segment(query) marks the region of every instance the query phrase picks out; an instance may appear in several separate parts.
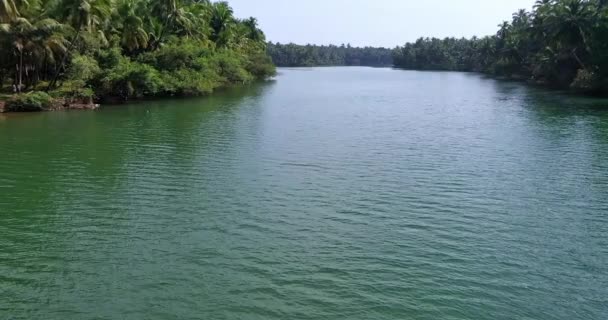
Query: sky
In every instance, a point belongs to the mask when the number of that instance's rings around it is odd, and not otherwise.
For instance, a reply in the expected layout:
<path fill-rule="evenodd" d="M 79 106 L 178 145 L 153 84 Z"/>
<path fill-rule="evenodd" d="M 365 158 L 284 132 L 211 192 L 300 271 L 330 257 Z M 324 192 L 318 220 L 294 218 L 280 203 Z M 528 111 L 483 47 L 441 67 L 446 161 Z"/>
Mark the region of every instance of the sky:
<path fill-rule="evenodd" d="M 511 18 L 511 14 L 522 8 L 531 9 L 535 1 L 531 0 L 228 0 L 237 17 L 243 18 L 252 16 L 257 18 L 269 41 L 285 43 L 293 42 L 300 44 L 350 44 L 354 46 L 379 46 L 392 47 L 413 41 L 420 37 L 441 37 L 451 36 L 460 37 L 483 36 L 497 33 L 498 24 Z"/>

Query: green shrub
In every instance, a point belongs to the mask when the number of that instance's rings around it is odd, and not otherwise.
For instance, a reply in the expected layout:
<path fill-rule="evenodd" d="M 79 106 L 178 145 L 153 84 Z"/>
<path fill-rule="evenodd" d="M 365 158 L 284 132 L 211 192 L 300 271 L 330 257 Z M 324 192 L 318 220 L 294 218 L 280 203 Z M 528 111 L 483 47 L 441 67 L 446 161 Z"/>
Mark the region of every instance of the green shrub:
<path fill-rule="evenodd" d="M 276 75 L 276 68 L 272 61 L 271 57 L 263 52 L 258 52 L 250 55 L 246 68 L 253 76 L 259 79 L 264 79 Z"/>
<path fill-rule="evenodd" d="M 247 62 L 244 57 L 235 52 L 229 51 L 219 51 L 210 59 L 210 67 L 215 70 L 222 77 L 224 85 L 237 84 L 241 84 L 251 82 L 254 78 L 245 68 Z"/>
<path fill-rule="evenodd" d="M 173 71 L 166 71 L 161 74 L 162 82 L 162 91 L 169 93 L 187 95 L 202 95 L 212 93 L 220 84 L 220 77 L 210 69 L 203 70 L 199 71 L 191 69 L 181 69 Z"/>
<path fill-rule="evenodd" d="M 185 38 L 170 37 L 165 43 L 153 51 L 141 53 L 130 58 L 124 55 L 119 46 L 115 44 L 106 49 L 98 49 L 94 56 L 76 55 L 72 57 L 65 79 L 60 88 L 53 91 L 53 95 L 71 100 L 91 101 L 93 97 L 105 98 L 118 97 L 125 99 L 161 95 L 200 95 L 209 94 L 219 87 L 250 82 L 256 79 L 266 78 L 275 74 L 276 70 L 270 59 L 263 50 L 254 46 L 243 45 L 240 49 L 218 49 L 207 40 L 200 40 Z"/>
<path fill-rule="evenodd" d="M 199 58 L 209 56 L 212 52 L 207 43 L 203 41 L 188 39 L 181 39 L 173 38 L 169 43 L 155 51 L 146 53 L 139 56 L 137 60 L 139 62 L 155 66 L 159 70 L 173 71 L 186 68 L 196 68 L 197 66 L 196 62 Z"/>
<path fill-rule="evenodd" d="M 52 106 L 53 98 L 44 92 L 29 92 L 31 93 L 20 94 L 13 97 L 7 102 L 6 107 L 6 111 L 17 112 L 25 112 L 42 111 L 47 110 Z"/>
<path fill-rule="evenodd" d="M 121 51 L 119 47 L 111 47 L 111 48 L 98 51 L 96 58 L 98 62 L 99 67 L 104 70 L 116 67 L 120 62 L 123 57 Z"/>
<path fill-rule="evenodd" d="M 71 58 L 71 62 L 66 74 L 66 80 L 62 83 L 60 87 L 52 91 L 51 94 L 55 97 L 60 98 L 64 98 L 70 102 L 74 102 L 87 103 L 91 102 L 94 96 L 94 92 L 91 88 L 91 81 L 97 78 L 101 75 L 102 71 L 96 59 L 90 56 L 86 56 L 78 54 Z"/>
<path fill-rule="evenodd" d="M 101 70 L 97 61 L 93 57 L 80 55 L 75 55 L 72 59 L 70 67 L 67 74 L 68 79 L 74 81 L 81 81 L 84 83 L 94 78 L 100 74 Z"/>
<path fill-rule="evenodd" d="M 125 99 L 133 97 L 154 96 L 162 87 L 162 80 L 158 71 L 153 67 L 146 64 L 131 61 L 129 58 L 122 57 L 117 65 L 109 70 L 105 70 L 98 80 L 99 86 L 94 87 L 98 89 L 97 96 L 110 96 L 121 97 Z"/>
<path fill-rule="evenodd" d="M 139 55 L 136 59 L 137 63 L 144 65 L 152 66 L 159 71 L 161 80 L 158 87 L 157 93 L 192 95 L 198 95 L 207 94 L 219 87 L 234 84 L 239 84 L 251 82 L 256 78 L 264 78 L 275 73 L 274 66 L 264 52 L 251 50 L 251 55 L 245 51 L 241 52 L 224 49 L 215 49 L 205 40 L 179 39 L 174 38 L 157 50 Z"/>
<path fill-rule="evenodd" d="M 81 82 L 75 81 L 77 82 L 66 82 L 59 88 L 49 93 L 55 98 L 65 98 L 67 101 L 72 102 L 88 103 L 93 101 L 95 94 L 93 90 L 89 87 L 83 87 Z"/>

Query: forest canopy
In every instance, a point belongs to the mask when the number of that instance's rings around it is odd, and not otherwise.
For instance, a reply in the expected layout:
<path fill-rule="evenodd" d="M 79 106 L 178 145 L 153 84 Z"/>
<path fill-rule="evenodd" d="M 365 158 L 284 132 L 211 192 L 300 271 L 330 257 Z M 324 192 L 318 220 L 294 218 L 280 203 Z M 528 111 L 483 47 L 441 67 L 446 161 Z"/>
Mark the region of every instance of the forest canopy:
<path fill-rule="evenodd" d="M 395 50 L 394 61 L 395 67 L 420 70 L 445 70 L 481 72 L 502 77 L 527 80 L 560 88 L 567 88 L 590 93 L 608 93 L 608 0 L 538 0 L 531 11 L 521 10 L 513 14 L 511 21 L 502 23 L 495 35 L 479 38 L 465 39 L 445 38 L 447 39 L 421 38 L 413 43 L 408 43 Z"/>
<path fill-rule="evenodd" d="M 523 80 L 590 93 L 608 93 L 608 0 L 538 0 L 531 11 L 521 10 L 513 14 L 512 19 L 501 24 L 496 34 L 479 38 L 422 38 L 394 49 L 369 47 L 300 45 L 267 42 L 255 18 L 238 19 L 226 1 L 190 0 L 0 0 L 0 95 L 17 94 L 15 108 L 37 108 L 55 97 L 87 101 L 119 98 L 124 99 L 154 96 L 207 94 L 218 88 L 267 78 L 275 74 L 275 66 L 393 66 L 406 69 L 469 71 L 486 73 L 495 76 Z"/>
<path fill-rule="evenodd" d="M 437 70 L 479 72 L 502 78 L 525 80 L 558 88 L 567 88 L 586 93 L 608 94 L 608 0 L 537 0 L 532 11 L 520 10 L 512 15 L 512 19 L 499 25 L 496 34 L 479 38 L 420 38 L 416 41 L 393 49 L 368 47 L 360 48 L 330 45 L 324 46 L 268 43 L 268 52 L 277 66 L 388 66 L 416 70 Z"/>
<path fill-rule="evenodd" d="M 124 98 L 164 95 L 189 95 L 206 94 L 219 87 L 243 83 L 272 76 L 276 70 L 266 51 L 266 39 L 255 18 L 237 19 L 228 3 L 222 1 L 213 3 L 206 0 L 1 0 L 0 5 L 0 84 L 5 92 L 43 91 L 53 95 L 76 98 Z"/>

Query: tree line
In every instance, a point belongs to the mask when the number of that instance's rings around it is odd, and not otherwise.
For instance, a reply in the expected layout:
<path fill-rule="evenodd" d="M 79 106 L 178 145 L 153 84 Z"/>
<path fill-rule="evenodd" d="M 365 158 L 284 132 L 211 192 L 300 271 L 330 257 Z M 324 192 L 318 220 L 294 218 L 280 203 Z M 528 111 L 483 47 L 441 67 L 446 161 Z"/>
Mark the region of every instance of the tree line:
<path fill-rule="evenodd" d="M 285 44 L 269 42 L 267 47 L 268 53 L 272 58 L 273 62 L 278 66 L 283 67 L 329 66 L 393 66 L 393 52 L 391 49 L 370 47 L 354 47 L 342 44 L 341 46 L 331 45 L 326 46 L 310 45 Z"/>
<path fill-rule="evenodd" d="M 483 38 L 457 39 L 422 38 L 395 49 L 328 45 L 324 46 L 268 43 L 255 18 L 238 19 L 227 2 L 201 0 L 0 0 L 0 93 L 39 93 L 26 98 L 47 100 L 53 97 L 84 99 L 118 97 L 123 99 L 146 96 L 207 94 L 217 88 L 268 77 L 275 73 L 274 64 L 281 66 L 350 65 L 383 66 L 392 65 L 405 69 L 473 71 L 509 78 L 524 79 L 557 87 L 596 93 L 608 93 L 608 0 L 538 0 L 531 11 L 521 10 L 514 14 L 511 21 L 501 24 L 497 33 Z"/>
<path fill-rule="evenodd" d="M 501 24 L 496 34 L 481 38 L 463 39 L 447 38 L 443 39 L 423 38 L 395 49 L 394 58 L 394 66 L 407 69 L 430 70 L 475 71 L 508 78 L 523 79 L 560 88 L 568 88 L 591 93 L 608 93 L 608 0 L 538 0 L 531 11 L 521 10 L 513 14 L 511 21 Z"/>
<path fill-rule="evenodd" d="M 608 0 L 537 0 L 532 11 L 520 10 L 512 15 L 512 19 L 501 24 L 496 34 L 480 38 L 421 38 L 414 42 L 393 49 L 368 47 L 360 48 L 333 45 L 325 46 L 268 43 L 268 52 L 276 65 L 292 67 L 305 66 L 350 66 L 355 65 L 378 66 L 394 66 L 400 68 L 418 70 L 438 70 L 480 72 L 499 77 L 524 80 L 559 88 L 568 88 L 587 93 L 608 94 Z"/>
<path fill-rule="evenodd" d="M 228 3 L 223 1 L 213 3 L 208 0 L 1 0 L 0 4 L 0 86 L 2 91 L 15 93 L 36 91 L 64 97 L 94 97 L 101 98 L 109 96 L 124 98 L 161 95 L 198 94 L 209 93 L 218 87 L 247 82 L 273 75 L 276 69 L 266 51 L 265 34 L 259 29 L 256 18 L 237 19 Z"/>

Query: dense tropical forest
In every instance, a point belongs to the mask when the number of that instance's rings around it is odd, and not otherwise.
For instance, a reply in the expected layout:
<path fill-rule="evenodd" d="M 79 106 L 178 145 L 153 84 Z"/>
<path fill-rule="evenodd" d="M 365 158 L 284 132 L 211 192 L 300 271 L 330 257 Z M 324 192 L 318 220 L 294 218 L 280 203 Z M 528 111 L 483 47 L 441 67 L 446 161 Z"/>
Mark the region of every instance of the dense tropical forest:
<path fill-rule="evenodd" d="M 88 101 L 112 98 L 124 99 L 151 96 L 207 94 L 218 88 L 265 78 L 275 73 L 275 68 L 266 52 L 265 34 L 259 29 L 255 18 L 237 19 L 228 3 L 222 1 L 213 3 L 207 0 L 3 0 L 0 3 L 0 85 L 8 111 L 47 109 L 53 101 Z"/>
<path fill-rule="evenodd" d="M 503 22 L 496 35 L 481 38 L 463 39 L 448 38 L 444 39 L 424 38 L 395 49 L 394 66 L 408 69 L 431 70 L 475 71 L 508 78 L 528 80 L 560 88 L 567 88 L 590 93 L 608 93 L 608 0 L 538 0 L 531 12 L 521 10 L 514 14 L 511 22 Z"/>
<path fill-rule="evenodd" d="M 0 0 L 0 110 L 37 110 L 47 108 L 54 103 L 89 102 L 110 99 L 126 99 L 155 96 L 207 94 L 218 88 L 274 76 L 276 66 L 381 66 L 394 65 L 404 69 L 472 71 L 591 93 L 608 93 L 608 0 L 538 0 L 531 11 L 521 10 L 514 14 L 511 21 L 503 23 L 495 35 L 468 39 L 444 38 L 423 38 L 395 49 L 330 45 L 326 46 L 268 43 L 255 18 L 237 19 L 227 1 L 200 0 Z"/>
<path fill-rule="evenodd" d="M 343 45 L 339 46 L 331 45 L 327 46 L 287 44 L 273 43 L 271 41 L 268 45 L 268 52 L 276 66 L 287 67 L 324 66 L 393 66 L 393 50 L 385 48 L 363 47 L 353 47 L 349 45 Z"/>

